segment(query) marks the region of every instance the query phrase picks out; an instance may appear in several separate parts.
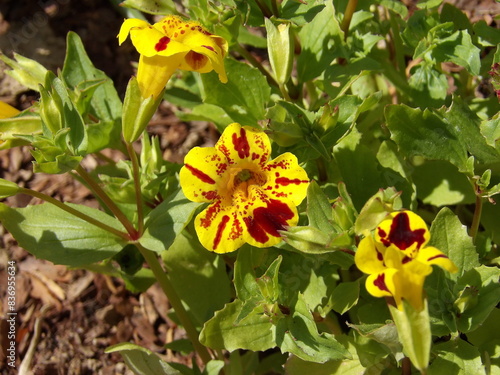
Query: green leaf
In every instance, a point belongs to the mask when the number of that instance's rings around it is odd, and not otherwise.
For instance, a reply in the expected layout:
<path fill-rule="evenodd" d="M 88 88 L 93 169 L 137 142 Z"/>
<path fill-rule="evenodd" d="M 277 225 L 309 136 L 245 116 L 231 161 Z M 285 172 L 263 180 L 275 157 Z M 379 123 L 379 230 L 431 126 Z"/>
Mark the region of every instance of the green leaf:
<path fill-rule="evenodd" d="M 332 2 L 326 2 L 324 8 L 309 22 L 305 24 L 299 32 L 299 36 L 301 47 L 301 52 L 297 61 L 297 68 L 299 80 L 303 82 L 309 81 L 317 77 L 331 64 L 335 57 L 344 55 L 344 35 L 337 20 Z"/>
<path fill-rule="evenodd" d="M 117 352 L 121 354 L 128 367 L 137 375 L 181 375 L 186 373 L 176 369 L 166 362 L 162 360 L 154 353 L 138 345 L 130 343 L 120 343 L 109 347 L 104 351 L 107 353 L 113 353 Z"/>
<path fill-rule="evenodd" d="M 195 239 L 184 233 L 178 235 L 168 250 L 161 254 L 171 282 L 184 303 L 194 322 L 201 327 L 203 323 L 212 317 L 217 310 L 223 308 L 224 304 L 230 301 L 231 295 L 230 284 L 223 259 L 208 251 Z"/>
<path fill-rule="evenodd" d="M 51 204 L 46 203 L 24 208 L 12 208 L 0 203 L 0 219 L 5 227 L 14 237 L 18 241 L 19 245 L 37 257 L 48 260 L 56 264 L 62 264 L 76 267 L 100 261 L 110 257 L 120 252 L 127 242 L 107 231 L 73 215 Z M 118 220 L 99 210 L 84 206 L 71 204 L 67 205 L 109 226 L 121 231 L 126 232 Z"/>
<path fill-rule="evenodd" d="M 238 299 L 226 305 L 222 310 L 215 313 L 214 317 L 206 322 L 200 334 L 200 342 L 209 347 L 215 349 L 224 349 L 231 351 L 239 349 L 243 349 L 255 351 L 263 351 L 276 347 L 275 336 L 276 327 L 270 321 L 269 316 L 263 314 L 263 310 L 255 310 L 242 319 L 238 324 L 234 324 L 241 312 L 244 303 Z"/>
<path fill-rule="evenodd" d="M 79 87 L 83 82 L 90 81 L 104 81 L 94 92 L 90 101 L 89 113 L 101 121 L 106 122 L 112 122 L 113 126 L 109 129 L 105 128 L 100 137 L 108 139 L 107 145 L 116 143 L 120 143 L 121 117 L 122 104 L 114 85 L 113 81 L 102 71 L 96 68 L 92 63 L 85 50 L 82 42 L 79 36 L 73 32 L 69 32 L 67 36 L 67 48 L 65 60 L 62 71 L 62 76 L 66 84 L 72 89 Z"/>
<path fill-rule="evenodd" d="M 196 210 L 200 204 L 195 202 L 190 202 L 184 195 L 181 189 L 168 198 L 149 213 L 145 220 L 145 230 L 143 236 L 139 239 L 140 244 L 149 249 L 159 253 L 169 248 L 178 234 L 183 230 L 190 221 Z"/>
<path fill-rule="evenodd" d="M 460 331 L 466 333 L 474 330 L 480 326 L 489 315 L 494 308 L 500 303 L 500 286 L 499 282 L 500 274 L 500 269 L 496 267 L 479 266 L 466 272 L 463 276 L 458 279 L 454 291 L 457 293 L 466 288 L 474 288 L 477 292 L 477 303 L 467 308 L 458 318 L 458 327 Z"/>
<path fill-rule="evenodd" d="M 315 181 L 311 181 L 308 187 L 307 194 L 307 213 L 309 221 L 309 225 L 325 232 L 333 230 L 332 222 L 333 218 L 332 206 L 327 196 Z"/>
<path fill-rule="evenodd" d="M 23 85 L 35 91 L 39 91 L 39 86 L 45 82 L 45 77 L 47 72 L 46 68 L 36 61 L 25 57 L 14 52 L 13 53 L 15 60 L 9 58 L 2 53 L 0 55 L 0 59 L 13 70 L 6 70 L 6 73 Z"/>
<path fill-rule="evenodd" d="M 340 314 L 343 314 L 348 311 L 352 307 L 357 304 L 359 296 L 360 288 L 359 281 L 355 281 L 353 282 L 343 282 L 337 285 L 332 294 L 330 298 L 331 302 L 331 308 Z"/>
<path fill-rule="evenodd" d="M 479 75 L 481 65 L 480 60 L 480 49 L 473 44 L 470 36 L 467 30 L 459 30 L 448 37 L 439 40 L 432 52 L 433 57 L 435 57 L 438 62 L 452 62 L 463 67 L 471 74 L 475 76 Z"/>
<path fill-rule="evenodd" d="M 449 257 L 458 268 L 458 273 L 454 275 L 450 276 L 455 279 L 475 267 L 479 266 L 478 255 L 472 240 L 467 233 L 467 228 L 463 225 L 455 214 L 448 208 L 442 208 L 434 220 L 430 229 L 431 238 L 429 244 L 437 248 Z"/>
<path fill-rule="evenodd" d="M 459 338 L 447 342 L 438 344 L 432 349 L 437 355 L 428 370 L 428 375 L 439 375 L 444 373 L 467 374 L 486 374 L 482 363 L 480 354 L 477 348 Z"/>
<path fill-rule="evenodd" d="M 299 292 L 297 302 L 292 313 L 284 319 L 279 320 L 276 329 L 276 342 L 282 352 L 289 352 L 304 360 L 319 363 L 324 363 L 330 360 L 338 360 L 346 358 L 352 358 L 350 354 L 343 345 L 338 342 L 333 335 L 326 333 L 319 334 L 314 319 L 305 302 L 302 294 Z"/>
<path fill-rule="evenodd" d="M 410 157 L 419 155 L 431 160 L 446 160 L 457 166 L 460 171 L 466 170 L 466 165 L 468 156 L 465 144 L 458 138 L 459 134 L 456 134 L 450 126 L 441 118 L 428 109 L 423 111 L 419 108 L 414 109 L 402 104 L 398 105 L 390 105 L 386 107 L 385 114 L 388 127 L 391 133 L 391 137 L 398 145 L 401 152 Z"/>
<path fill-rule="evenodd" d="M 437 70 L 430 64 L 425 62 L 416 66 L 409 79 L 408 82 L 411 88 L 411 98 L 414 103 L 419 106 L 439 107 L 444 104 L 444 100 L 447 96 L 448 88 L 448 79 L 446 75 Z"/>
<path fill-rule="evenodd" d="M 225 59 L 225 65 L 228 78 L 228 82 L 224 84 L 220 82 L 216 74 L 212 73 L 202 74 L 202 80 L 204 87 L 204 102 L 221 107 L 229 116 L 233 121 L 245 125 L 256 127 L 259 120 L 265 119 L 265 111 L 266 105 L 270 98 L 270 88 L 264 76 L 255 68 L 250 67 L 249 65 L 229 58 Z"/>
<path fill-rule="evenodd" d="M 435 160 L 437 161 L 428 161 L 416 167 L 412 175 L 414 181 L 417 189 L 418 197 L 423 203 L 433 205 L 437 207 L 458 204 L 470 204 L 475 202 L 475 195 L 469 181 L 463 173 L 459 173 L 456 167 L 447 162 Z M 439 169 L 439 173 L 435 172 Z"/>

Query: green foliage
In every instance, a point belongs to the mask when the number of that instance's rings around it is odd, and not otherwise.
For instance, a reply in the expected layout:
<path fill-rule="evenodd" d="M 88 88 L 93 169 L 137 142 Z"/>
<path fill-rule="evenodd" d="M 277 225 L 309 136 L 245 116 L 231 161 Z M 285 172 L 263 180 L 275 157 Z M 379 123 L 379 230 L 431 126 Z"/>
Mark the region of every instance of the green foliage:
<path fill-rule="evenodd" d="M 196 350 L 203 365 L 194 360 L 191 368 L 162 360 L 159 355 L 129 342 L 108 348 L 108 352 L 119 352 L 133 372 L 140 374 L 240 375 L 279 373 L 294 374 L 374 374 L 427 373 L 500 374 L 500 333 L 498 328 L 500 293 L 500 208 L 494 202 L 500 192 L 500 64 L 500 32 L 485 21 L 474 22 L 451 3 L 438 0 L 417 1 L 415 10 L 396 0 L 276 1 L 126 0 L 121 4 L 142 20 L 146 14 L 186 14 L 228 42 L 229 52 L 224 61 L 228 82 L 222 83 L 215 72 L 176 71 L 158 100 L 142 100 L 136 78 L 131 79 L 125 93 L 117 93 L 112 80 L 94 66 L 77 34 L 68 33 L 65 63 L 57 74 L 20 55 L 0 57 L 12 70 L 6 72 L 41 95 L 35 105 L 13 117 L 0 119 L 0 149 L 28 145 L 33 156 L 34 173 L 72 173 L 94 193 L 101 207 L 97 209 L 62 202 L 1 179 L 0 198 L 23 193 L 45 200 L 44 204 L 19 208 L 0 203 L 0 221 L 24 249 L 41 258 L 123 279 L 127 288 L 139 294 L 157 280 L 171 301 L 171 318 L 185 329 L 190 342 L 181 340 L 166 344 L 169 349 L 184 355 Z M 297 157 L 310 179 L 306 200 L 297 207 L 299 219 L 297 226 L 277 228 L 284 241 L 272 248 L 260 249 L 245 244 L 234 254 L 216 254 L 206 251 L 198 241 L 193 219 L 206 205 L 188 200 L 179 187 L 179 165 L 165 161 L 158 137 L 148 137 L 148 123 L 162 99 L 171 103 L 181 121 L 209 121 L 221 132 L 233 121 L 262 130 L 272 139 L 272 159 L 288 151 Z M 404 209 L 413 210 L 430 225 L 430 246 L 436 247 L 456 265 L 458 271 L 451 274 L 436 266 L 424 282 L 425 309 L 417 311 L 404 301 L 402 310 L 392 306 L 391 299 L 375 298 L 366 291 L 365 277 L 355 265 L 355 255 L 362 238 L 371 234 L 390 212 Z M 103 156 L 99 151 L 107 148 L 129 154 L 118 163 Z M 101 160 L 95 170 L 85 171 L 80 162 L 90 154 Z"/>

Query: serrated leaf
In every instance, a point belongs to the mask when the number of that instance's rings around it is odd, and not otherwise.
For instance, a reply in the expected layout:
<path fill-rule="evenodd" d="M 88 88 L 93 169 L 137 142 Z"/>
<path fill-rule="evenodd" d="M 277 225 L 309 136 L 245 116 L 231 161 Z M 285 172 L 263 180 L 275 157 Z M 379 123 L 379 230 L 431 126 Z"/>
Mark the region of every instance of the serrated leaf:
<path fill-rule="evenodd" d="M 224 349 L 231 351 L 239 349 L 243 349 L 257 351 L 264 351 L 276 346 L 275 339 L 275 327 L 270 321 L 269 317 L 261 312 L 255 311 L 248 315 L 237 324 L 234 324 L 243 306 L 243 302 L 238 299 L 226 305 L 222 310 L 215 313 L 214 317 L 206 322 L 200 334 L 200 342 L 209 347 L 215 349 Z"/>
<path fill-rule="evenodd" d="M 339 283 L 333 292 L 330 298 L 331 302 L 331 308 L 340 314 L 344 314 L 346 312 L 357 303 L 359 297 L 360 287 L 358 280 L 353 282 L 347 282 Z"/>
<path fill-rule="evenodd" d="M 22 208 L 12 208 L 0 203 L 0 219 L 5 227 L 14 237 L 18 241 L 19 245 L 37 257 L 48 260 L 56 264 L 62 264 L 76 267 L 104 260 L 120 252 L 127 243 L 121 238 L 117 237 L 109 232 L 48 203 Z M 118 220 L 99 210 L 84 206 L 66 203 L 67 205 L 115 229 L 125 232 L 125 230 Z"/>

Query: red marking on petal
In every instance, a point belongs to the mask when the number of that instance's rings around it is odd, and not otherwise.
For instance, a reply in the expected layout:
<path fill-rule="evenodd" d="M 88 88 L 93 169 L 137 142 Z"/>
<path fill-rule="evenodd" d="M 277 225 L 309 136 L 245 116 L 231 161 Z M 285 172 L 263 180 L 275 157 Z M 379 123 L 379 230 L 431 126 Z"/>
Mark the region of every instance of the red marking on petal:
<path fill-rule="evenodd" d="M 408 263 L 413 260 L 413 258 L 406 256 L 402 259 L 401 263 L 402 261 L 402 264 L 404 264 Z"/>
<path fill-rule="evenodd" d="M 291 179 L 284 177 L 280 177 L 275 180 L 276 182 L 277 183 L 283 186 L 287 186 L 291 184 L 299 185 L 302 183 L 307 183 L 310 181 L 306 180 L 301 180 L 297 178 L 295 179 Z"/>
<path fill-rule="evenodd" d="M 403 212 L 398 214 L 394 218 L 391 225 L 389 236 L 386 238 L 381 238 L 382 242 L 386 247 L 393 244 L 401 250 L 404 250 L 410 247 L 415 243 L 417 243 L 417 249 L 419 249 L 425 241 L 424 235 L 426 230 L 424 229 L 419 229 L 412 231 L 410 227 L 410 221 L 407 213 Z"/>
<path fill-rule="evenodd" d="M 214 237 L 213 249 L 215 250 L 218 246 L 221 240 L 223 232 L 226 226 L 229 221 L 229 216 L 225 215 L 222 218 L 222 219 L 217 228 L 217 232 L 215 238 Z"/>
<path fill-rule="evenodd" d="M 240 136 L 239 136 L 235 133 L 233 133 L 232 138 L 233 145 L 235 150 L 237 151 L 238 155 L 241 159 L 248 157 L 249 157 L 250 153 L 250 146 L 247 138 L 245 129 L 241 128 L 240 131 Z"/>
<path fill-rule="evenodd" d="M 211 184 L 215 184 L 216 182 L 209 176 L 203 172 L 196 168 L 188 164 L 185 164 L 185 166 L 192 174 L 203 182 Z"/>
<path fill-rule="evenodd" d="M 387 235 L 385 231 L 383 229 L 379 228 L 378 229 L 378 235 L 382 238 L 386 237 Z"/>
<path fill-rule="evenodd" d="M 209 49 L 211 51 L 215 52 L 214 48 L 210 46 L 202 45 L 202 47 Z"/>
<path fill-rule="evenodd" d="M 379 274 L 373 283 L 377 288 L 383 291 L 390 292 L 385 282 L 385 274 Z"/>
<path fill-rule="evenodd" d="M 203 196 L 208 200 L 214 200 L 218 198 L 218 193 L 215 191 L 209 191 L 207 192 L 202 192 L 201 195 Z"/>
<path fill-rule="evenodd" d="M 439 258 L 449 258 L 445 255 L 443 254 L 440 254 L 433 256 L 427 259 L 428 263 L 429 262 L 432 260 Z"/>
<path fill-rule="evenodd" d="M 162 51 L 166 49 L 169 42 L 170 42 L 170 38 L 166 36 L 165 36 L 161 38 L 155 46 L 155 50 L 159 52 Z"/>
<path fill-rule="evenodd" d="M 278 200 L 271 200 L 267 203 L 267 207 L 258 207 L 253 212 L 253 217 L 244 218 L 244 221 L 247 227 L 249 233 L 257 242 L 264 243 L 269 239 L 268 234 L 276 237 L 280 237 L 279 230 L 284 230 L 288 220 L 292 219 L 294 215 L 293 211 L 284 203 Z"/>

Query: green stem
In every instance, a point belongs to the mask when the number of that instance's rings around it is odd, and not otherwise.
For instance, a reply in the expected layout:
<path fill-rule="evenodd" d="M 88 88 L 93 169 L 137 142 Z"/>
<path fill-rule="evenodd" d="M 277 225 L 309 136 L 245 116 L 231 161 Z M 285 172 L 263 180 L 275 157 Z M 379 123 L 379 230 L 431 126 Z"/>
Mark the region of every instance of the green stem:
<path fill-rule="evenodd" d="M 89 187 L 96 195 L 109 209 L 122 224 L 130 235 L 131 239 L 138 239 L 138 233 L 132 224 L 106 193 L 87 172 L 81 165 L 77 166 L 76 171 L 81 178 L 87 183 Z"/>
<path fill-rule="evenodd" d="M 344 14 L 344 18 L 341 24 L 341 29 L 344 33 L 344 38 L 347 38 L 349 28 L 352 18 L 353 14 L 355 11 L 357 6 L 358 0 L 349 0 Z"/>
<path fill-rule="evenodd" d="M 188 337 L 191 341 L 196 351 L 206 365 L 212 358 L 207 348 L 201 344 L 198 338 L 199 334 L 197 330 L 186 311 L 175 289 L 171 283 L 166 272 L 163 269 L 156 254 L 152 251 L 143 247 L 140 243 L 135 244 L 145 259 L 155 276 L 163 291 L 167 297 L 180 322 L 186 331 Z"/>
<path fill-rule="evenodd" d="M 479 227 L 482 213 L 483 201 L 483 199 L 480 194 L 476 194 L 476 201 L 474 215 L 469 234 L 472 237 L 474 244 L 475 242 Z"/>
<path fill-rule="evenodd" d="M 132 163 L 133 176 L 135 192 L 138 220 L 138 231 L 140 236 L 143 232 L 144 223 L 143 204 L 143 200 L 142 200 L 139 165 L 137 155 L 133 148 L 132 144 L 127 142 L 126 145 L 128 153 Z"/>
<path fill-rule="evenodd" d="M 389 15 L 390 23 L 392 31 L 392 37 L 395 57 L 397 68 L 401 76 L 406 80 L 406 72 L 405 74 L 406 64 L 405 59 L 403 51 L 403 43 L 400 35 L 401 33 L 400 28 L 395 15 L 393 11 L 389 11 Z"/>
<path fill-rule="evenodd" d="M 234 46 L 235 51 L 237 52 L 247 60 L 250 64 L 258 69 L 266 78 L 269 84 L 279 87 L 279 85 L 275 79 L 273 77 L 255 57 L 239 44 L 237 42 Z"/>
<path fill-rule="evenodd" d="M 99 221 L 69 206 L 62 202 L 47 195 L 30 189 L 24 188 L 20 188 L 19 192 L 28 195 L 38 198 L 48 203 L 52 204 L 65 211 L 85 221 L 109 232 L 127 241 L 131 240 L 126 232 L 122 232 Z"/>

